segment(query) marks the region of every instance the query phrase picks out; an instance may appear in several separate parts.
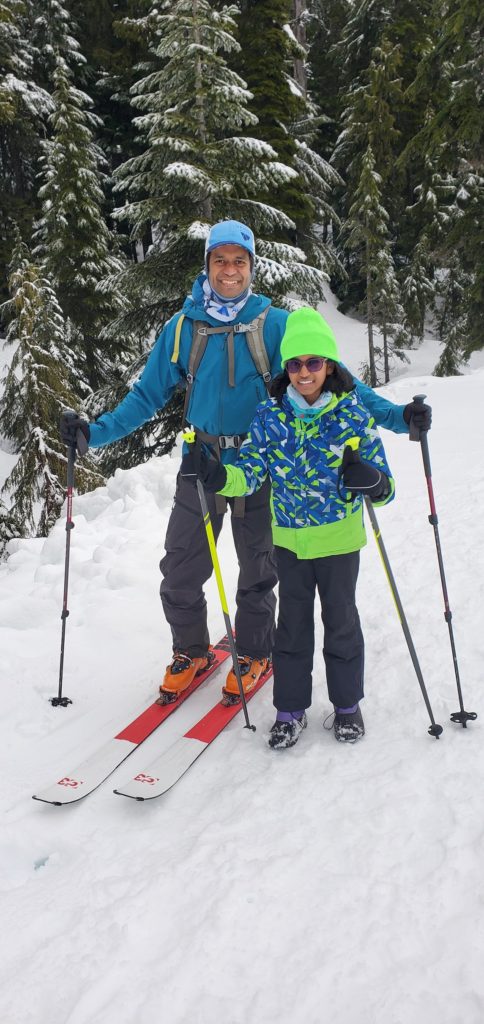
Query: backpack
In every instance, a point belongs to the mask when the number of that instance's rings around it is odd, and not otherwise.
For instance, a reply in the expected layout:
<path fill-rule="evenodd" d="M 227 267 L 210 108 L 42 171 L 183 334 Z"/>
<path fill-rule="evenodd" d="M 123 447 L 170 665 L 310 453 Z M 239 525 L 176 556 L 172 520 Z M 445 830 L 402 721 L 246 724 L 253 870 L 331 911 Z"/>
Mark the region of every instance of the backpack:
<path fill-rule="evenodd" d="M 257 318 L 247 324 L 243 323 L 226 324 L 219 327 L 210 327 L 203 321 L 193 321 L 192 345 L 189 356 L 186 378 L 186 390 L 183 414 L 183 424 L 185 425 L 190 400 L 191 392 L 197 371 L 206 349 L 208 338 L 211 334 L 227 333 L 227 338 L 229 362 L 229 385 L 233 387 L 235 383 L 234 376 L 234 334 L 245 333 L 248 348 L 258 373 L 262 376 L 268 392 L 271 379 L 270 365 L 263 339 L 263 326 L 270 306 L 268 305 Z M 175 364 L 178 360 L 182 325 L 186 314 L 181 314 L 176 325 L 174 345 L 171 361 Z"/>

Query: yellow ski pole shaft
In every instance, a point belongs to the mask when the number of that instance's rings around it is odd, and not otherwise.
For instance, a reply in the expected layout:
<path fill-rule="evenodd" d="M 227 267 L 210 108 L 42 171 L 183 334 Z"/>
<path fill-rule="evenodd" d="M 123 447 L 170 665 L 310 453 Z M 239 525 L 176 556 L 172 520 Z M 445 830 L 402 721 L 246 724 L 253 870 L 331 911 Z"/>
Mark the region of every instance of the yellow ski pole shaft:
<path fill-rule="evenodd" d="M 204 525 L 221 604 L 225 625 L 233 663 L 233 667 L 237 682 L 246 724 L 245 727 L 255 732 L 257 728 L 250 723 L 247 706 L 236 648 L 220 566 L 212 524 L 203 485 L 198 476 L 196 482 Z M 183 436 L 183 440 L 189 445 L 197 443 L 195 431 L 186 431 Z"/>

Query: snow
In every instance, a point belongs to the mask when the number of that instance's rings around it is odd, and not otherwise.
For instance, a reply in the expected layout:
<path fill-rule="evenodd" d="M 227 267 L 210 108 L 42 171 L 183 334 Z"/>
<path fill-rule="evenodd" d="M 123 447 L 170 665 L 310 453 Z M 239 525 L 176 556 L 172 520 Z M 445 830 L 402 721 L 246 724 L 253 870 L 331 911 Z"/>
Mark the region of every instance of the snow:
<path fill-rule="evenodd" d="M 269 683 L 248 706 L 257 733 L 244 731 L 239 715 L 172 791 L 156 802 L 139 804 L 111 794 L 114 787 L 145 767 L 210 707 L 219 692 L 220 676 L 200 688 L 98 791 L 79 804 L 63 809 L 32 802 L 31 795 L 70 770 L 152 701 L 171 647 L 157 597 L 158 567 L 178 466 L 177 452 L 127 472 L 118 471 L 104 488 L 74 499 L 64 690 L 74 704 L 54 709 L 47 699 L 57 693 L 66 520 L 59 521 L 47 539 L 13 542 L 11 558 L 0 566 L 0 674 L 3 681 L 0 750 L 2 948 L 0 962 L 0 1019 L 7 1024 L 248 1024 L 321 1024 L 481 1024 L 484 1017 L 484 914 L 482 784 L 484 769 L 482 688 L 484 573 L 483 479 L 480 434 L 484 354 L 475 354 L 462 377 L 439 379 L 429 375 L 440 353 L 436 342 L 428 338 L 383 392 L 394 401 L 405 402 L 417 393 L 427 393 L 435 414 L 429 440 L 440 533 L 465 706 L 480 716 L 464 730 L 448 721 L 458 702 L 419 445 L 385 431 L 381 433 L 397 484 L 397 500 L 376 512 L 436 718 L 445 728 L 438 742 L 427 734 L 429 720 L 371 532 L 362 559 L 357 598 L 366 642 L 365 740 L 350 748 L 337 744 L 321 724 L 329 712 L 318 625 L 314 701 L 307 728 L 294 750 L 272 753 L 265 740 L 274 716 Z M 336 331 L 345 361 L 354 368 L 366 358 L 365 326 L 340 314 L 331 298 L 320 308 Z M 218 549 L 232 614 L 237 570 L 227 524 Z M 212 639 L 224 631 L 214 580 L 206 587 Z M 6 474 L 10 457 L 2 452 L 0 468 Z"/>

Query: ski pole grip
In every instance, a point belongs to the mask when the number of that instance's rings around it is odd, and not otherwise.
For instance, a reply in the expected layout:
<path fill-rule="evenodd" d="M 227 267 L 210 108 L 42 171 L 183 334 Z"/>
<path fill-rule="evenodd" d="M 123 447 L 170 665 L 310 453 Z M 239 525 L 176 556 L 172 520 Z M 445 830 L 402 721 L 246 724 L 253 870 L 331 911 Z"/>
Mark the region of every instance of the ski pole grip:
<path fill-rule="evenodd" d="M 411 423 L 410 425 L 410 439 L 420 441 L 425 475 L 427 479 L 431 478 L 431 470 L 429 449 L 428 444 L 427 431 L 420 431 L 416 430 L 416 436 L 412 437 Z M 420 395 L 413 396 L 413 401 L 422 406 L 427 395 L 420 394 Z"/>
<path fill-rule="evenodd" d="M 73 486 L 73 464 L 78 450 L 81 455 L 86 453 L 88 449 L 88 443 L 82 431 L 77 430 L 76 440 L 68 445 L 68 486 Z M 73 410 L 69 408 L 65 408 L 62 412 L 62 417 L 67 420 L 74 422 L 78 419 L 77 413 Z M 72 460 L 71 474 L 72 478 L 70 482 L 69 480 L 70 470 L 69 469 Z"/>
<path fill-rule="evenodd" d="M 421 432 L 417 426 L 413 422 L 413 418 L 411 416 L 409 426 L 409 441 L 417 441 L 421 440 Z M 424 402 L 426 395 L 417 395 L 413 397 L 413 402 L 418 405 L 422 406 Z"/>
<path fill-rule="evenodd" d="M 193 453 L 193 463 L 195 471 L 195 475 L 198 480 L 200 476 L 199 469 L 200 471 L 201 453 L 201 441 L 194 430 L 186 430 L 182 435 L 182 440 L 188 445 L 192 447 Z"/>

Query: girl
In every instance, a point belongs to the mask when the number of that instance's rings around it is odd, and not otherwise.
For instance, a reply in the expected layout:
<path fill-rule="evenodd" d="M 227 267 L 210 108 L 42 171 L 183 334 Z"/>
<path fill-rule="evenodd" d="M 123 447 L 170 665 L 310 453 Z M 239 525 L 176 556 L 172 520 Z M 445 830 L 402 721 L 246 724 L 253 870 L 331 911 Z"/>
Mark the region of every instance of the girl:
<path fill-rule="evenodd" d="M 334 707 L 334 734 L 339 741 L 354 742 L 365 734 L 359 702 L 363 697 L 364 644 L 355 599 L 360 549 L 366 543 L 362 492 L 381 505 L 393 499 L 394 490 L 383 448 L 372 418 L 358 401 L 351 376 L 341 364 L 334 333 L 317 311 L 302 307 L 289 315 L 281 346 L 282 373 L 273 381 L 272 397 L 259 405 L 235 465 L 223 465 L 204 450 L 196 470 L 206 489 L 230 497 L 254 493 L 269 475 L 272 484 L 273 534 L 279 579 L 279 615 L 273 652 L 275 720 L 268 743 L 274 749 L 294 746 L 307 723 L 306 710 L 311 704 L 312 672 L 314 649 L 314 602 L 316 587 L 319 593 L 324 631 L 324 656 L 329 697 Z M 182 474 L 194 473 L 194 454 L 183 457 Z"/>

